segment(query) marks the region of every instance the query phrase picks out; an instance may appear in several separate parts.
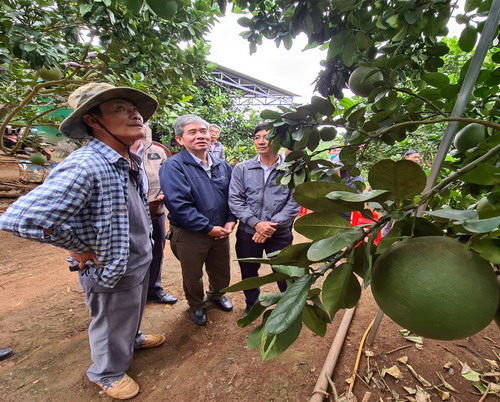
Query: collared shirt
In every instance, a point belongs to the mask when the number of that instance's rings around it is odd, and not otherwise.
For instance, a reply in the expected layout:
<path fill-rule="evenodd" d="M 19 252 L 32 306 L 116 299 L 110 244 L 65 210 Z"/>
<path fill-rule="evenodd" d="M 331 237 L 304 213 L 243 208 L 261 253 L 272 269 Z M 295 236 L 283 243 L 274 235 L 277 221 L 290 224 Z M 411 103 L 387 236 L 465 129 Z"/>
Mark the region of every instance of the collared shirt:
<path fill-rule="evenodd" d="M 260 155 L 257 155 L 257 160 L 260 165 L 264 171 L 264 184 L 266 183 L 269 176 L 274 169 L 282 163 L 284 158 L 283 159 L 281 155 L 278 155 L 278 157 L 277 162 L 270 166 L 265 165 L 261 160 Z"/>
<path fill-rule="evenodd" d="M 201 159 L 196 156 L 192 153 L 188 151 L 191 156 L 192 156 L 196 163 L 200 165 L 204 170 L 207 174 L 210 179 L 212 177 L 211 172 L 211 170 L 213 163 L 212 159 L 209 153 L 207 153 L 207 158 L 208 164 L 207 164 Z"/>
<path fill-rule="evenodd" d="M 208 151 L 214 156 L 220 159 L 225 160 L 225 153 L 224 146 L 218 141 L 214 142 L 216 143 L 211 143 Z"/>
<path fill-rule="evenodd" d="M 89 262 L 87 272 L 100 285 L 113 288 L 127 270 L 129 254 L 129 219 L 127 206 L 128 198 L 129 163 L 112 148 L 93 137 L 88 145 L 77 150 L 71 154 L 53 170 L 44 183 L 16 201 L 0 217 L 0 229 L 8 231 L 18 236 L 52 244 L 77 253 L 94 251 L 102 267 L 98 267 Z M 147 214 L 149 214 L 146 196 L 141 190 L 141 197 Z M 44 233 L 45 228 L 53 231 L 51 235 Z M 136 155 L 131 154 L 132 158 L 137 159 Z"/>

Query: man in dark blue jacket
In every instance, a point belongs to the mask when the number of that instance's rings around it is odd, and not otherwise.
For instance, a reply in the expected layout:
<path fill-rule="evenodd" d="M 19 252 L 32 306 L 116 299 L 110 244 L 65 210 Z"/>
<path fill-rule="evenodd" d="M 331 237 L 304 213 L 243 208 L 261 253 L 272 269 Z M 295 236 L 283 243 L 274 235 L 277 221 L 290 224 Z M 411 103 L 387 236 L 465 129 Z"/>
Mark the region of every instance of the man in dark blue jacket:
<path fill-rule="evenodd" d="M 189 313 L 191 320 L 198 325 L 206 325 L 207 321 L 203 283 L 203 268 L 204 263 L 209 280 L 208 298 L 224 311 L 229 312 L 233 307 L 230 301 L 220 290 L 228 286 L 230 281 L 230 269 L 229 236 L 235 225 L 236 218 L 232 215 L 228 207 L 228 189 L 231 176 L 231 168 L 228 163 L 213 156 L 208 153 L 211 139 L 208 129 L 208 123 L 196 115 L 183 115 L 178 118 L 174 124 L 176 139 L 183 148 L 179 153 L 166 160 L 160 171 L 160 182 L 166 205 L 169 211 L 168 217 L 171 226 L 170 243 L 172 251 L 181 264 L 184 292 L 190 308 Z"/>

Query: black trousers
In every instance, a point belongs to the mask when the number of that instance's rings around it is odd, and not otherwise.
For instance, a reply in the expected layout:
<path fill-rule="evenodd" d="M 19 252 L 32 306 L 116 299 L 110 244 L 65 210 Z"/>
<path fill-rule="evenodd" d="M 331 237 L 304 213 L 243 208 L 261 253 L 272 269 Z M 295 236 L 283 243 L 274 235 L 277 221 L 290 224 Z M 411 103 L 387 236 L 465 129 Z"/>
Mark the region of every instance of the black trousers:
<path fill-rule="evenodd" d="M 272 252 L 278 251 L 292 244 L 293 238 L 291 231 L 287 231 L 276 233 L 263 243 L 257 243 L 252 240 L 253 234 L 251 234 L 238 230 L 236 234 L 236 253 L 238 258 L 251 258 L 249 257 L 262 258 L 264 250 L 268 254 Z M 242 279 L 257 277 L 260 264 L 256 263 L 243 262 L 239 261 Z M 251 307 L 258 302 L 260 291 L 259 287 L 254 289 L 244 290 L 247 307 Z M 278 281 L 277 284 L 282 293 L 287 289 L 286 281 Z"/>

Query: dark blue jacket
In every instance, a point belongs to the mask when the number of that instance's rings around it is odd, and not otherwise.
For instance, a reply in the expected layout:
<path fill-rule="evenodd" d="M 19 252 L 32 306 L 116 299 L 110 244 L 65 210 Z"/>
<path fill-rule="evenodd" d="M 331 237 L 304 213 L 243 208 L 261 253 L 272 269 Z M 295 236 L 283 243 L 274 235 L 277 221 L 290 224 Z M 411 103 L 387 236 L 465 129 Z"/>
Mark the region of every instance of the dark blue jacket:
<path fill-rule="evenodd" d="M 160 185 L 165 198 L 165 204 L 169 212 L 168 217 L 171 224 L 195 232 L 209 233 L 214 226 L 223 226 L 228 222 L 235 222 L 236 218 L 231 213 L 228 206 L 228 191 L 231 174 L 231 166 L 225 161 L 212 157 L 211 177 L 210 179 L 203 168 L 197 164 L 189 152 L 184 149 L 168 159 L 162 164 L 160 171 Z"/>

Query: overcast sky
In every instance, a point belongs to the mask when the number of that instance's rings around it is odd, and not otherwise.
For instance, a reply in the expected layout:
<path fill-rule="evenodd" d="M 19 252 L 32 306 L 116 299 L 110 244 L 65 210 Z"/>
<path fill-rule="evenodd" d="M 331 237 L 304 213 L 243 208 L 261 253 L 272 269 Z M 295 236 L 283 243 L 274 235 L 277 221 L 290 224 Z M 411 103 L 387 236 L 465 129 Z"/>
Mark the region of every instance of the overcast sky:
<path fill-rule="evenodd" d="M 237 20 L 241 15 L 232 14 L 228 11 L 227 15 L 220 19 L 220 23 L 216 24 L 211 33 L 207 37 L 211 42 L 211 48 L 209 60 L 297 94 L 304 97 L 304 101 L 308 101 L 312 95 L 313 89 L 312 82 L 316 77 L 321 68 L 319 61 L 326 57 L 326 53 L 316 49 L 312 49 L 302 52 L 302 50 L 307 43 L 307 38 L 303 34 L 294 41 L 291 50 L 286 50 L 282 45 L 278 49 L 273 41 L 264 39 L 263 44 L 257 47 L 257 52 L 250 56 L 249 43 L 238 34 L 246 29 L 237 24 Z M 297 97 L 295 101 L 301 101 Z"/>

